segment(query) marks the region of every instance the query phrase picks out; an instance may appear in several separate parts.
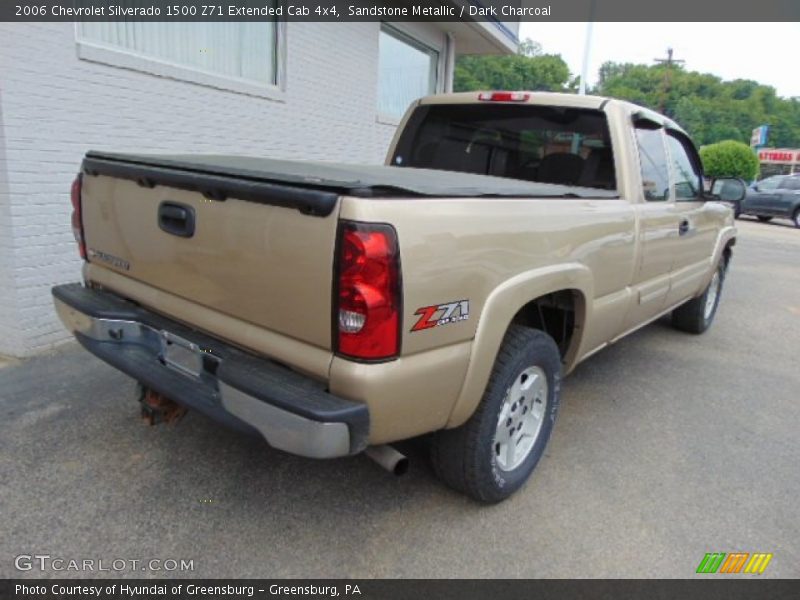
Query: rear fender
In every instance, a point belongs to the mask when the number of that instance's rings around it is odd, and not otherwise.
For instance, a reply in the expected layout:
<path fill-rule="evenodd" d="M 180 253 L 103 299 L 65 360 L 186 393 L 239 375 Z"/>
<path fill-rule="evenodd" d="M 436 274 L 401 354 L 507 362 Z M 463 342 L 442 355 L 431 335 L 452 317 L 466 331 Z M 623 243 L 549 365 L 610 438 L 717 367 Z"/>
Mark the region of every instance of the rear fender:
<path fill-rule="evenodd" d="M 521 273 L 501 284 L 488 297 L 480 316 L 466 374 L 462 388 L 447 423 L 448 429 L 462 424 L 471 416 L 481 400 L 499 349 L 510 323 L 519 310 L 531 301 L 548 294 L 564 290 L 576 290 L 583 295 L 583 300 L 575 308 L 585 314 L 576 314 L 576 326 L 565 360 L 565 370 L 569 370 L 579 347 L 584 330 L 583 324 L 588 302 L 593 296 L 593 280 L 590 270 L 583 264 L 569 263 L 536 269 Z"/>

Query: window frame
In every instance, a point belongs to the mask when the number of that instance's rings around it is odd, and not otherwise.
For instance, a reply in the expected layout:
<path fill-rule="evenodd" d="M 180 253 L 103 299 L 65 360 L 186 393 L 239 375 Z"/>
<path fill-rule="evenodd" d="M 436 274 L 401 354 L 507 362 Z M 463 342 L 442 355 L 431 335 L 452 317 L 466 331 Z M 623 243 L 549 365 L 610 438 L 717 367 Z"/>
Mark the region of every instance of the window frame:
<path fill-rule="evenodd" d="M 139 53 L 126 48 L 102 44 L 81 35 L 81 22 L 75 22 L 74 26 L 76 49 L 78 59 L 124 69 L 136 71 L 211 88 L 282 102 L 286 102 L 286 20 L 275 20 L 275 74 L 274 83 L 263 83 L 256 81 L 217 73 Z"/>
<path fill-rule="evenodd" d="M 378 103 L 380 96 L 380 34 L 384 32 L 398 40 L 420 51 L 437 53 L 434 63 L 434 83 L 433 90 L 429 94 L 440 93 L 444 91 L 444 78 L 447 47 L 443 40 L 442 46 L 438 46 L 422 40 L 418 37 L 408 32 L 406 28 L 399 27 L 397 23 L 389 23 L 381 21 L 378 34 L 376 91 L 376 121 L 380 123 L 395 126 L 399 125 L 404 115 L 394 115 L 381 112 Z"/>
<path fill-rule="evenodd" d="M 666 138 L 665 128 L 663 124 L 652 120 L 645 117 L 640 119 L 634 116 L 631 122 L 632 128 L 633 143 L 638 163 L 639 187 L 639 193 L 642 199 L 645 204 L 656 203 L 663 203 L 676 202 L 673 193 L 673 181 L 671 160 Z M 666 168 L 668 196 L 662 199 L 648 199 L 644 190 L 644 176 L 642 168 L 642 157 L 640 144 L 637 133 L 638 129 L 649 131 L 655 131 L 659 135 L 664 155 L 667 160 Z M 646 127 L 638 125 L 640 122 L 655 125 L 652 127 Z"/>
<path fill-rule="evenodd" d="M 702 162 L 696 148 L 689 137 L 679 130 L 669 127 L 665 127 L 663 132 L 665 145 L 669 162 L 670 190 L 670 201 L 677 202 L 698 202 L 703 200 L 703 173 Z M 670 137 L 676 140 L 684 150 L 690 162 L 698 176 L 698 192 L 696 196 L 689 198 L 678 198 L 675 194 L 675 189 L 677 182 L 677 178 L 675 170 L 675 161 L 673 160 L 672 151 L 668 142 Z"/>

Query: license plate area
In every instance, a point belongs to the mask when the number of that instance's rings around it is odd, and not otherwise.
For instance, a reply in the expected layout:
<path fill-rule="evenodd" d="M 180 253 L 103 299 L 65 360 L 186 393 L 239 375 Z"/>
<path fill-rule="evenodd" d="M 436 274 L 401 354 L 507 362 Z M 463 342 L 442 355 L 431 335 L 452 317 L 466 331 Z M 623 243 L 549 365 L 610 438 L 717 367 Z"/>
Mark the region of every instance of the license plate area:
<path fill-rule="evenodd" d="M 181 337 L 167 331 L 160 331 L 161 353 L 161 359 L 165 366 L 169 367 L 185 375 L 199 378 L 203 370 L 203 353 L 199 346 Z"/>

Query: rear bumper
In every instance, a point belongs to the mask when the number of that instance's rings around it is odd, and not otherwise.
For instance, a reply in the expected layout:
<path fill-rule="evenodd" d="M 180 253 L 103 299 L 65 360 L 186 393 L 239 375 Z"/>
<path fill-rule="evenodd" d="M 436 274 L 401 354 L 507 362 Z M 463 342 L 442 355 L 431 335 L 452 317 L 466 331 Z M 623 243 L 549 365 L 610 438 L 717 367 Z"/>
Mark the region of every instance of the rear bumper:
<path fill-rule="evenodd" d="M 260 433 L 271 446 L 298 455 L 315 458 L 331 458 L 358 453 L 366 447 L 369 434 L 369 413 L 366 405 L 344 399 L 327 392 L 324 385 L 267 359 L 256 357 L 224 342 L 149 311 L 106 291 L 86 288 L 79 284 L 55 286 L 52 291 L 57 312 L 65 325 L 85 348 L 99 358 L 165 396 L 189 408 L 195 409 L 229 426 L 242 430 Z M 164 360 L 166 346 L 173 337 L 189 343 L 191 359 L 196 359 L 196 367 L 187 370 Z"/>

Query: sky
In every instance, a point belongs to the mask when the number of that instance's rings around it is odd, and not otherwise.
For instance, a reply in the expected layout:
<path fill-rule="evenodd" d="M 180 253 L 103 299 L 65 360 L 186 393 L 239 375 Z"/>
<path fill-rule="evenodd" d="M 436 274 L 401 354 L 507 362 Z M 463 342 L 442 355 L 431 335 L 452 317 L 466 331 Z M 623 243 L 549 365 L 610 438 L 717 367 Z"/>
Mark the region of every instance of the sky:
<path fill-rule="evenodd" d="M 596 82 L 598 69 L 606 61 L 653 64 L 655 58 L 665 58 L 668 46 L 674 48 L 674 58 L 686 61 L 684 67 L 688 70 L 712 73 L 726 80 L 741 78 L 754 80 L 775 87 L 778 95 L 786 97 L 800 96 L 800 78 L 797 67 L 800 56 L 800 23 L 594 23 L 587 81 L 592 85 Z M 529 38 L 540 43 L 545 53 L 560 54 L 574 75 L 581 74 L 586 33 L 586 23 L 563 23 L 525 22 L 520 24 L 519 39 Z"/>

